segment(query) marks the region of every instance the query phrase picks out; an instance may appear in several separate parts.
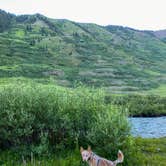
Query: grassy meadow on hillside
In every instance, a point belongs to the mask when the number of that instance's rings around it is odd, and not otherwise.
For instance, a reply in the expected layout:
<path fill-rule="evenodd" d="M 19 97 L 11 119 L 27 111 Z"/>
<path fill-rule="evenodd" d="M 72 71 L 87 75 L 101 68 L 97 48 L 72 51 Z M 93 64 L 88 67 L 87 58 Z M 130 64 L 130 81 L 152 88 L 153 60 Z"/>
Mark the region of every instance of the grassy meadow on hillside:
<path fill-rule="evenodd" d="M 158 88 L 147 91 L 149 93 L 147 94 L 157 95 L 161 96 L 166 97 L 166 86 L 164 83 L 163 85 L 161 84 Z M 146 92 L 145 91 L 145 93 L 146 93 Z"/>
<path fill-rule="evenodd" d="M 63 19 L 51 19 L 39 14 L 31 15 L 24 15 L 16 16 L 0 10 L 0 77 L 3 78 L 15 77 L 40 78 L 50 79 L 50 77 L 55 80 L 57 84 L 70 87 L 73 87 L 75 83 L 81 82 L 87 86 L 104 87 L 110 92 L 121 93 L 139 92 L 145 90 L 152 90 L 159 87 L 163 84 L 165 84 L 166 62 L 166 44 L 163 39 L 163 38 L 156 36 L 155 32 L 149 31 L 141 31 L 130 28 L 117 26 L 102 26 L 94 24 L 79 23 Z"/>

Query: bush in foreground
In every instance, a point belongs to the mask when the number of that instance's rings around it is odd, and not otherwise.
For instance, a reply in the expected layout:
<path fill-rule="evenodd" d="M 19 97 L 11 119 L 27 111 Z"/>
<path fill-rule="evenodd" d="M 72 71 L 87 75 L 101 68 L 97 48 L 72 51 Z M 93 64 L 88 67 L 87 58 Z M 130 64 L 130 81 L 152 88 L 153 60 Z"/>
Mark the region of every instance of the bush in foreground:
<path fill-rule="evenodd" d="M 83 87 L 74 89 L 69 89 L 51 85 L 21 84 L 19 85 L 9 85 L 0 88 L 0 145 L 2 149 L 13 149 L 17 152 L 26 157 L 32 154 L 36 156 L 47 156 L 52 152 L 64 154 L 69 150 L 75 149 L 77 144 L 84 146 L 90 145 L 101 155 L 103 155 L 111 159 L 116 159 L 118 149 L 121 149 L 127 157 L 125 164 L 129 165 L 130 158 L 133 156 L 132 151 L 132 140 L 130 136 L 130 128 L 127 121 L 126 115 L 120 111 L 118 109 L 105 104 L 103 92 L 99 90 L 89 89 Z"/>

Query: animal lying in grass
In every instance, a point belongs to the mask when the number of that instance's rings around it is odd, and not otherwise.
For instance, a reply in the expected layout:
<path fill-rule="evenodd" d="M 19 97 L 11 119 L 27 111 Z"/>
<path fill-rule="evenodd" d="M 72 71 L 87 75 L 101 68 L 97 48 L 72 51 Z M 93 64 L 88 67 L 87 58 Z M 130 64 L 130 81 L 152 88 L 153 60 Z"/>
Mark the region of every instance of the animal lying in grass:
<path fill-rule="evenodd" d="M 118 159 L 114 161 L 111 161 L 101 157 L 92 152 L 91 147 L 87 147 L 89 148 L 86 150 L 84 150 L 81 146 L 80 150 L 82 157 L 83 161 L 84 161 L 88 162 L 89 166 L 115 166 L 119 163 L 122 163 L 124 159 L 124 156 L 123 154 L 119 149 L 118 154 Z"/>

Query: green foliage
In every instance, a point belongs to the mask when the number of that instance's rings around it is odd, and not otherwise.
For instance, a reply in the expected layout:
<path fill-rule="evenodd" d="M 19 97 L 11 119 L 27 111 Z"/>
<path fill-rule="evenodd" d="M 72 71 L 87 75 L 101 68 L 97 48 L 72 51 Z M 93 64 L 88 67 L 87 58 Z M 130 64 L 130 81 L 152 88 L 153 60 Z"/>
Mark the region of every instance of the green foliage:
<path fill-rule="evenodd" d="M 30 155 L 32 156 L 28 159 L 24 158 L 23 156 L 21 157 L 17 155 L 10 151 L 8 151 L 0 153 L 0 163 L 1 165 L 10 166 L 30 166 L 38 165 L 45 166 L 80 166 L 87 166 L 87 164 L 86 163 L 81 161 L 81 157 L 78 148 L 76 153 L 76 151 L 69 151 L 71 152 L 64 151 L 65 155 L 64 154 L 60 154 L 63 156 L 55 155 L 57 156 L 53 155 L 53 154 L 48 157 L 37 158 L 33 156 L 33 154 Z"/>
<path fill-rule="evenodd" d="M 166 97 L 166 85 L 165 84 L 161 84 L 158 88 L 147 91 L 147 94 L 156 95 L 164 97 Z"/>
<path fill-rule="evenodd" d="M 79 87 L 73 90 L 51 85 L 29 84 L 9 84 L 0 88 L 0 139 L 0 145 L 2 149 L 12 148 L 18 155 L 22 155 L 26 158 L 32 154 L 36 156 L 48 156 L 53 151 L 56 153 L 64 152 L 64 150 L 78 149 L 77 143 L 83 146 L 90 144 L 100 153 L 102 151 L 104 155 L 109 156 L 116 159 L 118 149 L 121 149 L 126 155 L 130 156 L 130 154 L 125 151 L 126 147 L 132 151 L 129 125 L 126 118 L 126 115 L 119 110 L 115 108 L 105 104 L 104 98 L 104 94 L 101 90 L 89 89 L 83 87 Z M 127 164 L 129 161 L 125 160 Z"/>
<path fill-rule="evenodd" d="M 166 157 L 166 138 L 152 139 L 148 139 L 136 138 L 135 142 L 135 146 L 137 150 L 138 148 L 138 157 L 141 161 L 142 165 L 144 165 L 157 166 L 155 165 L 165 166 L 166 160 L 165 155 Z"/>
<path fill-rule="evenodd" d="M 41 139 L 40 140 L 41 134 L 49 134 L 50 142 L 55 145 L 57 144 L 59 145 L 71 147 L 75 138 L 80 137 L 80 140 L 85 138 L 85 135 L 88 129 L 88 127 L 94 120 L 94 115 L 96 111 L 102 109 L 102 101 L 99 96 L 89 93 L 86 89 L 83 94 L 82 91 L 72 91 L 65 89 L 52 86 L 41 86 L 10 85 L 10 86 L 2 88 L 0 93 L 1 95 L 1 126 L 3 129 L 1 132 L 1 144 L 5 147 L 8 143 L 12 146 L 16 146 L 20 144 L 27 144 L 30 142 L 36 143 L 40 143 Z"/>
<path fill-rule="evenodd" d="M 0 35 L 0 65 L 4 66 L 0 70 L 0 77 L 23 77 L 21 76 L 32 78 L 53 78 L 59 85 L 68 86 L 74 86 L 74 82 L 81 82 L 86 85 L 98 87 L 105 86 L 110 92 L 114 92 L 118 93 L 153 89 L 165 83 L 166 63 L 165 57 L 166 51 L 166 44 L 150 32 L 146 31 L 140 31 L 129 28 L 114 26 L 108 26 L 104 27 L 94 24 L 77 23 L 67 20 L 59 20 L 51 19 L 39 14 L 31 15 L 14 16 L 8 13 L 1 11 L 0 26 L 3 31 Z"/>
<path fill-rule="evenodd" d="M 154 140 L 143 141 L 138 139 L 136 142 L 131 138 L 125 110 L 129 110 L 130 116 L 151 116 L 166 115 L 166 101 L 165 97 L 154 96 L 144 96 L 140 95 L 107 97 L 102 91 L 98 90 L 81 87 L 74 89 L 70 89 L 54 86 L 55 81 L 61 85 L 74 87 L 76 82 L 81 82 L 86 85 L 99 87 L 104 86 L 109 91 L 118 93 L 145 90 L 155 88 L 162 84 L 162 88 L 159 88 L 157 93 L 161 93 L 165 96 L 165 77 L 166 69 L 165 62 L 166 47 L 164 38 L 160 40 L 150 32 L 146 31 L 139 31 L 129 28 L 114 26 L 103 27 L 93 24 L 85 24 L 77 23 L 66 20 L 56 20 L 47 18 L 39 14 L 33 15 L 29 15 L 15 16 L 0 10 L 0 105 L 0 148 L 3 150 L 11 149 L 0 157 L 0 164 L 11 165 L 42 165 L 81 166 L 85 165 L 80 160 L 79 148 L 78 145 L 84 146 L 91 145 L 94 150 L 100 155 L 112 159 L 116 159 L 118 149 L 122 150 L 125 156 L 125 161 L 123 165 L 149 165 L 158 164 L 158 159 L 163 166 L 165 161 L 162 155 L 165 149 L 162 146 L 161 155 L 154 155 L 145 156 L 145 154 L 157 151 L 152 147 L 146 148 L 149 142 L 152 144 Z M 40 84 L 32 84 L 31 78 Z M 155 140 L 156 144 L 162 144 Z M 56 157 L 52 156 L 55 151 Z M 147 91 L 150 93 L 155 91 Z M 5 159 L 6 156 L 10 158 Z"/>
<path fill-rule="evenodd" d="M 104 112 L 105 113 L 101 112 L 98 114 L 98 120 L 97 124 L 92 125 L 90 132 L 88 133 L 88 137 L 91 145 L 93 145 L 96 151 L 100 154 L 104 156 L 113 160 L 117 160 L 117 153 L 119 149 L 124 149 L 122 150 L 125 156 L 129 156 L 125 160 L 124 166 L 125 165 L 129 165 L 130 158 L 131 154 L 130 155 L 132 144 L 132 140 L 130 137 L 130 128 L 128 124 L 128 122 L 125 115 L 118 109 L 114 107 L 110 107 L 109 109 Z M 97 144 L 101 146 L 96 146 Z M 128 147 L 128 149 L 125 148 Z M 111 157 L 114 156 L 114 158 Z"/>
<path fill-rule="evenodd" d="M 0 33 L 4 31 L 9 28 L 12 22 L 12 19 L 16 16 L 7 13 L 4 11 L 0 9 Z"/>
<path fill-rule="evenodd" d="M 124 109 L 127 109 L 129 112 L 130 116 L 139 116 L 144 117 L 159 116 L 166 115 L 166 97 L 162 97 L 153 95 L 129 95 L 127 96 L 122 96 L 113 98 L 111 97 L 107 97 L 106 100 L 107 103 L 111 102 L 113 104 L 120 106 Z"/>
<path fill-rule="evenodd" d="M 33 154 L 30 155 L 32 156 L 28 160 L 23 157 L 19 156 L 16 154 L 10 151 L 6 151 L 0 152 L 0 163 L 1 165 L 10 166 L 25 165 L 32 166 L 36 165 L 51 166 L 53 165 L 58 166 L 87 166 L 87 164 L 81 161 L 81 158 L 80 153 L 78 147 L 75 151 L 65 152 L 65 150 L 62 154 L 56 155 L 52 155 L 48 157 L 37 158 L 33 156 Z M 148 166 L 146 165 L 154 166 L 158 165 L 163 166 L 165 166 L 166 160 L 165 156 L 166 154 L 166 149 L 165 143 L 166 145 L 166 140 L 165 138 L 155 139 L 147 139 L 137 138 L 135 139 L 135 143 L 134 145 L 136 150 L 132 154 L 132 159 L 131 159 L 129 164 L 126 165 L 131 166 Z M 125 155 L 125 160 L 127 159 L 128 161 L 128 156 L 126 157 Z"/>

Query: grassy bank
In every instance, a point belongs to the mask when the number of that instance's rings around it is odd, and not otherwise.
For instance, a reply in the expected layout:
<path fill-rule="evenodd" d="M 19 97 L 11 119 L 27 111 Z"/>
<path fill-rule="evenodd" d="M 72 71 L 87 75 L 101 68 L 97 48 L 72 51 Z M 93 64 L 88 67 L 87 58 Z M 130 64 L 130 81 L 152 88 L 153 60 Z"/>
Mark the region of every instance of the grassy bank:
<path fill-rule="evenodd" d="M 137 165 L 140 166 L 165 166 L 166 164 L 166 138 L 150 139 L 146 139 L 138 138 L 135 140 L 136 144 L 136 148 L 139 152 L 138 154 L 139 160 L 141 160 L 142 165 Z"/>
<path fill-rule="evenodd" d="M 32 154 L 29 160 L 25 160 L 22 156 L 18 156 L 8 151 L 9 152 L 1 152 L 0 155 L 0 164 L 2 165 L 9 166 L 22 165 L 32 166 L 36 165 L 49 166 L 86 166 L 86 163 L 81 162 L 81 157 L 79 151 L 79 149 L 76 149 L 76 150 L 69 153 L 65 152 L 58 156 L 53 155 L 53 154 L 47 157 L 38 158 L 34 158 Z M 165 166 L 166 160 L 165 155 L 166 157 L 166 138 L 154 139 L 148 139 L 136 138 L 135 141 L 135 146 L 137 150 L 136 155 L 135 157 L 133 154 L 133 160 L 138 160 L 137 165 L 135 166 L 161 166 Z M 133 161 L 131 160 L 129 165 L 132 165 Z M 127 156 L 125 156 L 126 160 Z"/>

